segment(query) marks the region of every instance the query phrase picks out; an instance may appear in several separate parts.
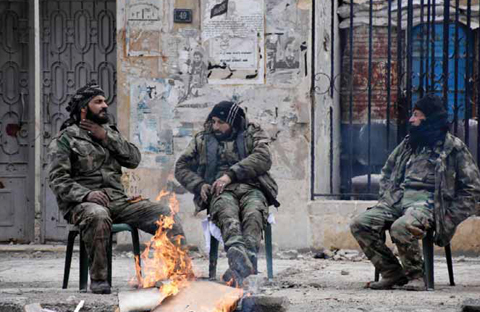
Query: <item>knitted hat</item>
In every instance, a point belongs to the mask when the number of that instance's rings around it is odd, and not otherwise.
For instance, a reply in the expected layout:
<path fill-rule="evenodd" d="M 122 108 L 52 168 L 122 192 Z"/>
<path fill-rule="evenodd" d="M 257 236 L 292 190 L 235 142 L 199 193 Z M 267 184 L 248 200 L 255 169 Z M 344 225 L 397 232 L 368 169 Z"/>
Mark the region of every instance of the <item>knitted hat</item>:
<path fill-rule="evenodd" d="M 414 110 L 416 109 L 422 111 L 424 115 L 428 118 L 433 118 L 431 117 L 444 119 L 448 118 L 448 113 L 446 109 L 446 105 L 440 97 L 433 94 L 429 93 L 417 101 L 414 106 Z"/>
<path fill-rule="evenodd" d="M 207 119 L 207 120 L 211 120 L 214 116 L 229 124 L 233 128 L 238 129 L 242 123 L 242 119 L 245 119 L 245 113 L 243 109 L 237 104 L 233 102 L 227 101 L 222 101 L 214 106 Z"/>

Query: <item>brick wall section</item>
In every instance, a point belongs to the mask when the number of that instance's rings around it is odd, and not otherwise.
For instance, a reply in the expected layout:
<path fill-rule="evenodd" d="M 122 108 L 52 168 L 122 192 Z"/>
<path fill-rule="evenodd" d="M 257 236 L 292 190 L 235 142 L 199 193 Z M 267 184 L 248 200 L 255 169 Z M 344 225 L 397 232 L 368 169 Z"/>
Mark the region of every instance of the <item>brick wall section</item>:
<path fill-rule="evenodd" d="M 372 69 L 372 78 L 371 82 L 372 88 L 371 106 L 372 110 L 372 120 L 385 120 L 387 116 L 387 76 L 388 54 L 391 54 L 391 71 L 390 86 L 391 90 L 390 103 L 390 117 L 392 121 L 396 119 L 395 104 L 397 97 L 397 38 L 396 29 L 392 27 L 391 36 L 391 51 L 388 50 L 388 27 L 374 27 L 372 33 L 373 38 Z M 353 29 L 353 123 L 366 123 L 368 119 L 368 68 L 369 38 L 370 34 L 368 26 L 358 26 Z M 350 117 L 349 112 L 349 105 L 350 85 L 352 81 L 349 70 L 350 64 L 350 29 L 345 29 L 343 36 L 345 44 L 342 53 L 341 106 L 342 104 L 342 122 L 348 123 Z"/>

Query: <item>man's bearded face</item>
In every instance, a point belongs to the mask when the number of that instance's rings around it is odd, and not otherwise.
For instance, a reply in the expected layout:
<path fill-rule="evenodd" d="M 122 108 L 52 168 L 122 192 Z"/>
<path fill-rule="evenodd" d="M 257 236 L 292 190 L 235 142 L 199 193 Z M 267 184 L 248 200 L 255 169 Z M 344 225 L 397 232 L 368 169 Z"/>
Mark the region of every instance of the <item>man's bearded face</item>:
<path fill-rule="evenodd" d="M 100 95 L 98 95 L 91 100 L 87 106 L 88 109 L 86 118 L 98 124 L 105 124 L 109 122 L 108 111 L 108 105 L 104 96 Z"/>
<path fill-rule="evenodd" d="M 231 126 L 226 122 L 217 117 L 212 117 L 212 124 L 213 132 L 215 136 L 218 140 L 224 140 L 228 138 L 231 134 L 232 130 L 231 131 Z"/>

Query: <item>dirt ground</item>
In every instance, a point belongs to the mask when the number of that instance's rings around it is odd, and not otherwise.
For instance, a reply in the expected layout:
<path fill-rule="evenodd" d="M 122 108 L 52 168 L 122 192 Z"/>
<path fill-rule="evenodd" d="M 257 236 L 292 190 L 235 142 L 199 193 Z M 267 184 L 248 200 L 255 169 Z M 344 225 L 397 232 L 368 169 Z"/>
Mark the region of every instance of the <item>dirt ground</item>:
<path fill-rule="evenodd" d="M 259 259 L 259 269 L 263 271 L 258 278 L 253 279 L 251 288 L 256 294 L 288 298 L 289 304 L 288 311 L 416 311 L 461 311 L 462 303 L 468 299 L 480 299 L 480 258 L 454 257 L 454 272 L 457 285 L 453 287 L 448 285 L 448 275 L 445 259 L 439 255 L 435 260 L 435 291 L 423 292 L 412 292 L 400 290 L 373 291 L 364 288 L 365 282 L 373 279 L 374 270 L 370 262 L 359 256 L 341 257 L 337 256 L 329 259 L 316 259 L 312 253 L 299 254 L 295 252 L 284 252 L 277 255 L 274 261 L 274 279 L 269 282 L 266 278 L 266 263 L 264 258 Z M 119 291 L 132 289 L 127 282 L 134 276 L 133 254 L 125 252 L 115 252 L 113 263 L 113 293 L 109 295 L 96 295 L 78 292 L 78 253 L 74 254 L 68 290 L 61 289 L 65 253 L 60 251 L 36 251 L 34 247 L 28 251 L 0 251 L 0 312 L 6 311 L 10 312 L 23 311 L 24 305 L 37 302 L 44 308 L 59 312 L 73 311 L 81 300 L 85 300 L 85 306 L 80 311 L 114 311 L 118 303 L 117 295 Z M 199 253 L 192 253 L 196 277 L 208 276 L 208 260 Z M 218 276 L 226 269 L 227 262 L 225 257 L 219 259 Z"/>

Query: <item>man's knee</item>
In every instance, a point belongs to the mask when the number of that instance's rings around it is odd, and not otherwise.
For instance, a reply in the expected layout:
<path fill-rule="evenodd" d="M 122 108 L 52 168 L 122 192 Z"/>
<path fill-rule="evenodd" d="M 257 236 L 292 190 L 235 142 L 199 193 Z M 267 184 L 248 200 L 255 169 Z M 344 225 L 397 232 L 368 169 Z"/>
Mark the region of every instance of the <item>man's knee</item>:
<path fill-rule="evenodd" d="M 363 214 L 359 214 L 361 215 L 357 215 L 350 223 L 350 230 L 352 234 L 356 237 L 357 236 L 361 234 L 359 233 L 365 232 L 369 227 L 368 222 L 363 218 Z"/>
<path fill-rule="evenodd" d="M 407 229 L 412 226 L 411 225 L 405 217 L 399 219 L 393 223 L 390 229 L 390 235 L 394 243 L 407 244 L 411 242 L 412 240 L 412 236 L 409 230 Z"/>
<path fill-rule="evenodd" d="M 111 218 L 107 208 L 104 207 L 95 203 L 82 203 L 77 211 L 74 216 L 74 223 L 87 224 L 91 224 L 106 223 L 111 224 Z"/>

